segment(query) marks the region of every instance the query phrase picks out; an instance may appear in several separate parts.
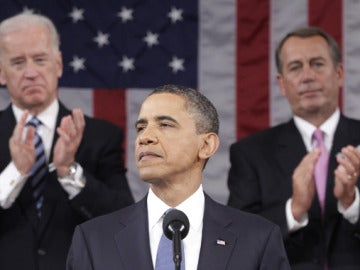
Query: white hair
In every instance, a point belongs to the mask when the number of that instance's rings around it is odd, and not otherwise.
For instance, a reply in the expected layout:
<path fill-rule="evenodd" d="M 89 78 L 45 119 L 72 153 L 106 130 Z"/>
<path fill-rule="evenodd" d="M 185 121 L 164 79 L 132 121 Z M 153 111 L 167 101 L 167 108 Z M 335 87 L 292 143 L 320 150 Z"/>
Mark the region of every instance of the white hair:
<path fill-rule="evenodd" d="M 55 26 L 51 20 L 45 16 L 31 13 L 27 12 L 23 12 L 8 18 L 4 20 L 0 23 L 0 45 L 1 43 L 4 36 L 5 35 L 15 31 L 21 30 L 30 26 L 42 26 L 48 29 L 50 36 L 51 44 L 54 50 L 55 51 L 59 51 L 60 45 L 60 38 Z M 0 48 L 0 60 L 2 55 L 1 49 L 1 45 Z"/>

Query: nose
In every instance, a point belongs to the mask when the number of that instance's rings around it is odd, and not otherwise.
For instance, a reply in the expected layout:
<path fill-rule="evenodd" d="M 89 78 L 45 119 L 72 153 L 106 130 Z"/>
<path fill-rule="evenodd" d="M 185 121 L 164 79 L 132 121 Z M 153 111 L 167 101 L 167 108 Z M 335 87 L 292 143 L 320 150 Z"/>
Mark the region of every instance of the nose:
<path fill-rule="evenodd" d="M 302 82 L 304 82 L 304 83 L 313 81 L 315 78 L 315 71 L 310 67 L 312 66 L 305 66 L 303 70 L 302 77 Z"/>
<path fill-rule="evenodd" d="M 30 63 L 27 63 L 24 69 L 24 76 L 27 78 L 35 78 L 38 74 L 37 70 L 34 64 Z"/>

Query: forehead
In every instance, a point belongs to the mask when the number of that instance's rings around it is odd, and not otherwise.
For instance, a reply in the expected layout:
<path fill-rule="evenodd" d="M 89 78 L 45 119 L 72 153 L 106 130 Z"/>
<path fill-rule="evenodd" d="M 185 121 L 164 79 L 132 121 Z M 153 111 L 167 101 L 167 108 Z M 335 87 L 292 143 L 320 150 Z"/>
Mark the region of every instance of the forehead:
<path fill-rule="evenodd" d="M 18 53 L 34 51 L 45 51 L 51 48 L 51 42 L 50 35 L 48 30 L 45 26 L 39 25 L 33 25 L 29 26 L 15 29 L 12 31 L 4 34 L 2 39 L 1 46 L 4 52 L 12 54 L 13 53 L 17 54 Z"/>
<path fill-rule="evenodd" d="M 293 36 L 286 40 L 282 47 L 281 52 L 282 61 L 285 62 L 291 61 L 296 59 L 307 58 L 305 59 L 317 57 L 330 58 L 330 52 L 329 47 L 326 41 L 323 37 L 319 36 L 313 36 L 304 38 L 298 37 Z"/>
<path fill-rule="evenodd" d="M 143 103 L 140 110 L 139 118 L 148 118 L 155 117 L 160 115 L 177 116 L 189 115 L 189 114 L 185 107 L 185 99 L 178 95 L 167 93 L 160 93 L 158 94 L 154 94 L 146 98 Z"/>

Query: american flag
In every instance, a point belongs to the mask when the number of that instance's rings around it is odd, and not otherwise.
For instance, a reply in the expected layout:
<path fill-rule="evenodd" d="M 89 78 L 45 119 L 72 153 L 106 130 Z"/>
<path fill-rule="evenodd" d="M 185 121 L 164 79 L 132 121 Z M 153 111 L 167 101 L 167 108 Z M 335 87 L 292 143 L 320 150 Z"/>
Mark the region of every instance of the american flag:
<path fill-rule="evenodd" d="M 141 102 L 151 89 L 162 84 L 181 84 L 198 89 L 213 101 L 219 112 L 221 145 L 219 151 L 210 160 L 205 171 L 203 184 L 205 191 L 218 201 L 226 203 L 228 195 L 226 181 L 229 167 L 228 146 L 237 139 L 289 119 L 291 115 L 287 101 L 280 94 L 275 78 L 274 50 L 281 37 L 287 32 L 299 26 L 313 25 L 321 27 L 335 37 L 343 51 L 346 82 L 342 92 L 340 107 L 346 115 L 360 119 L 359 93 L 360 83 L 360 0 L 319 0 L 315 1 L 301 0 L 162 0 L 96 0 L 88 1 L 40 0 L 1 0 L 0 20 L 23 11 L 40 13 L 50 17 L 57 27 L 61 37 L 61 48 L 63 55 L 64 74 L 60 82 L 60 98 L 69 108 L 80 107 L 88 115 L 106 119 L 123 127 L 126 135 L 125 148 L 129 182 L 137 201 L 145 194 L 147 186 L 139 180 L 133 154 L 135 134 L 134 125 Z M 10 100 L 6 91 L 0 91 L 0 108 L 5 107 Z"/>

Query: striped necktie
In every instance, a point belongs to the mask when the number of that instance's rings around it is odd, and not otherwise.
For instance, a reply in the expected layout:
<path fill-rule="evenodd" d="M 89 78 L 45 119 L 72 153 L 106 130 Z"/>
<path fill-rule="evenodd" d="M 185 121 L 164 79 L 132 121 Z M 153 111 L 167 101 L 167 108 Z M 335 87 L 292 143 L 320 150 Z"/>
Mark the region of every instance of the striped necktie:
<path fill-rule="evenodd" d="M 155 267 L 155 270 L 168 270 L 175 269 L 175 264 L 173 258 L 173 241 L 169 240 L 165 235 L 164 233 L 163 233 L 160 240 L 157 252 Z M 181 241 L 182 260 L 180 265 L 181 269 L 181 270 L 185 270 L 185 256 L 183 244 L 183 241 Z M 165 216 L 168 212 L 174 210 L 172 209 L 168 209 L 164 214 L 163 216 Z"/>
<path fill-rule="evenodd" d="M 38 212 L 38 216 L 41 217 L 41 209 L 43 201 L 43 192 L 45 184 L 45 176 L 47 169 L 46 159 L 44 145 L 41 138 L 36 130 L 38 129 L 36 128 L 42 124 L 35 116 L 26 124 L 35 127 L 35 131 L 34 142 L 36 159 L 35 163 L 31 169 L 29 175 L 28 181 L 30 181 L 32 189 L 33 196 L 36 208 Z"/>

